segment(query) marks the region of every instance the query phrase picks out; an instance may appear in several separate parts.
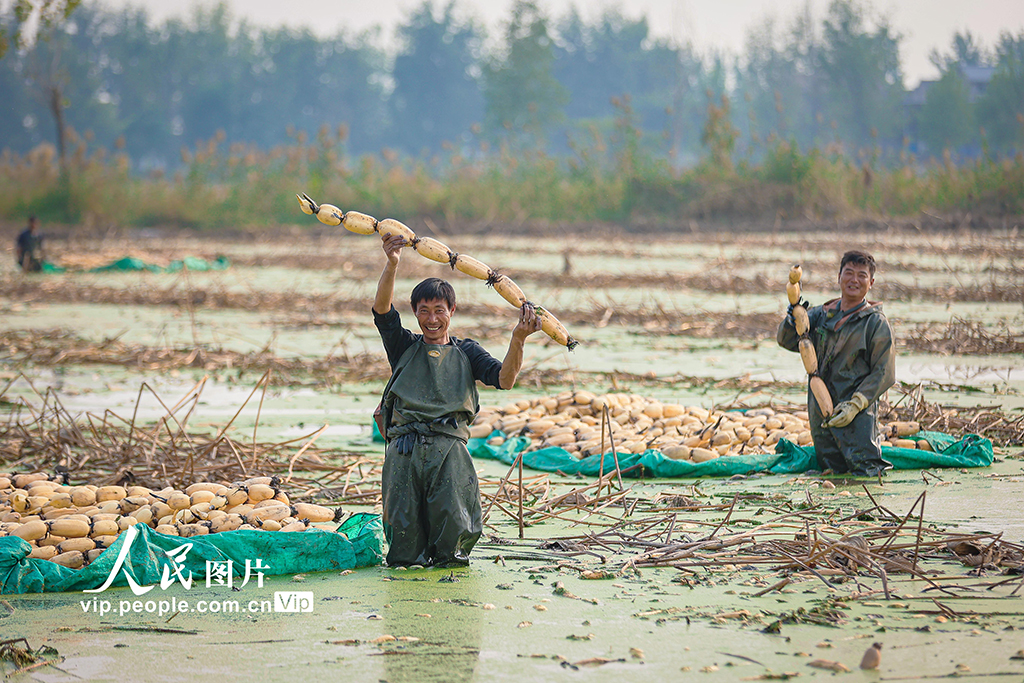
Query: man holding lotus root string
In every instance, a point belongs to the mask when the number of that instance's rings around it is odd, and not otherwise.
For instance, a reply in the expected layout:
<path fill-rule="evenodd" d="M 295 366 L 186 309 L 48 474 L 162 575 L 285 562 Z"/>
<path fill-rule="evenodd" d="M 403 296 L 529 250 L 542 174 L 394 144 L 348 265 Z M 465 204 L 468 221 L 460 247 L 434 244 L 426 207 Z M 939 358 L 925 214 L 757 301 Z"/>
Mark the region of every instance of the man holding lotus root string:
<path fill-rule="evenodd" d="M 823 470 L 862 476 L 875 476 L 892 467 L 882 458 L 877 417 L 877 400 L 895 381 L 895 357 L 892 331 L 879 303 L 866 301 L 866 297 L 874 282 L 875 260 L 869 253 L 848 250 L 841 259 L 838 280 L 841 296 L 806 311 L 809 328 L 807 333 L 817 358 L 817 376 L 823 380 L 835 405 L 832 415 L 825 415 L 812 391 L 808 390 L 808 411 L 812 438 L 819 467 Z M 801 302 L 789 305 L 788 314 L 778 328 L 777 337 L 779 345 L 791 351 L 799 351 L 799 339 L 794 320 L 794 306 L 807 306 Z"/>
<path fill-rule="evenodd" d="M 457 566 L 469 564 L 469 556 L 482 531 L 482 513 L 477 476 L 467 446 L 469 426 L 479 409 L 476 381 L 505 391 L 513 388 L 522 365 L 525 339 L 542 327 L 532 303 L 523 304 L 503 362 L 498 361 L 473 340 L 449 336 L 450 320 L 457 307 L 453 285 L 439 278 L 427 278 L 413 289 L 410 302 L 421 332 L 417 335 L 402 326 L 399 314 L 393 305 L 394 285 L 403 247 L 409 245 L 402 235 L 388 235 L 382 244 L 387 260 L 378 284 L 373 307 L 374 321 L 382 339 L 393 374 L 383 393 L 381 431 L 387 441 L 382 477 L 383 519 L 389 544 L 387 563 L 391 566 Z"/>

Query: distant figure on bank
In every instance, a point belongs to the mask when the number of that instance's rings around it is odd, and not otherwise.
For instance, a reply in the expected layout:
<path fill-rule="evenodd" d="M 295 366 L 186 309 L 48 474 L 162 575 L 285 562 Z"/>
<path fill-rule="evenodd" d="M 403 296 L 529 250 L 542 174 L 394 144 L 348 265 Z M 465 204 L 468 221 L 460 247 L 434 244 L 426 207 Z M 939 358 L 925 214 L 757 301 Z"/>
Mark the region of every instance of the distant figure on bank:
<path fill-rule="evenodd" d="M 866 252 L 849 251 L 842 256 L 838 278 L 842 296 L 808 310 L 809 324 L 808 336 L 813 343 L 818 360 L 818 374 L 824 381 L 836 405 L 832 417 L 824 420 L 812 392 L 808 390 L 808 411 L 812 438 L 819 467 L 823 470 L 862 476 L 875 476 L 892 467 L 881 455 L 881 438 L 877 423 L 877 401 L 895 382 L 895 358 L 893 334 L 880 303 L 867 301 L 866 296 L 873 285 L 876 266 L 874 258 Z M 798 338 L 794 324 L 791 305 L 787 316 L 777 329 L 778 344 L 790 351 L 798 351 Z"/>
<path fill-rule="evenodd" d="M 42 244 L 43 236 L 36 232 L 38 225 L 37 217 L 33 215 L 29 217 L 27 227 L 18 235 L 16 243 L 16 261 L 24 272 L 37 272 L 41 270 L 43 261 L 42 250 Z"/>

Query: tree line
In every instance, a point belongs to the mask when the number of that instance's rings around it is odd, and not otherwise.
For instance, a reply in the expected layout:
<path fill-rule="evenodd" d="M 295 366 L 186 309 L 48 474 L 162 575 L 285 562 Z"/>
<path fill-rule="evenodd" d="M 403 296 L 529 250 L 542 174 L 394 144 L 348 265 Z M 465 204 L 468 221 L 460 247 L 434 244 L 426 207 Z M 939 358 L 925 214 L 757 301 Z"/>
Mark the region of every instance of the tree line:
<path fill-rule="evenodd" d="M 516 0 L 497 40 L 489 40 L 483 27 L 462 17 L 454 0 L 442 6 L 426 0 L 397 27 L 398 46 L 386 51 L 375 32 L 318 37 L 306 29 L 260 27 L 234 20 L 225 6 L 154 25 L 143 9 L 109 10 L 88 1 L 44 22 L 35 40 L 17 40 L 27 16 L 18 3 L 0 19 L 0 36 L 14 37 L 0 63 L 0 146 L 22 154 L 44 142 L 57 142 L 63 159 L 63 130 L 69 126 L 96 145 L 125 150 L 136 171 L 177 167 L 183 150 L 214 136 L 271 150 L 328 126 L 348 155 L 383 152 L 426 159 L 444 150 L 480 155 L 493 151 L 539 150 L 572 158 L 582 141 L 622 136 L 621 117 L 628 115 L 636 149 L 685 167 L 710 153 L 721 164 L 768 155 L 780 139 L 797 149 L 827 149 L 845 155 L 962 152 L 1010 153 L 1024 148 L 1024 30 L 1004 33 L 996 45 L 982 46 L 968 33 L 952 35 L 949 47 L 932 55 L 941 75 L 918 107 L 909 108 L 899 54 L 901 35 L 858 0 L 835 0 L 822 18 L 805 12 L 784 20 L 772 17 L 750 32 L 743 55 L 700 54 L 691 46 L 652 36 L 646 17 L 631 18 L 614 9 L 589 22 L 574 9 L 560 17 L 548 16 L 534 0 Z M 983 93 L 972 92 L 971 68 L 992 69 Z"/>

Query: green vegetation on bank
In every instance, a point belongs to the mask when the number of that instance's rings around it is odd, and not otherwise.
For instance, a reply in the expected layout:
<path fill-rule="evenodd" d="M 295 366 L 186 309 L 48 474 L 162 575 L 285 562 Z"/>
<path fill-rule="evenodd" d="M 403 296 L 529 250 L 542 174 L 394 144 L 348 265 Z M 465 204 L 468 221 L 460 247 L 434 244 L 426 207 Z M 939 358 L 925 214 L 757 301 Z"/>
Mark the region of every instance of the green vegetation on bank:
<path fill-rule="evenodd" d="M 802 150 L 794 143 L 774 137 L 749 148 L 758 154 L 737 155 L 734 148 L 738 133 L 727 117 L 728 100 L 710 104 L 703 134 L 705 154 L 693 168 L 674 169 L 665 158 L 652 154 L 634 122 L 628 100 L 618 101 L 619 116 L 607 136 L 595 127 L 572 141 L 572 155 L 557 158 L 536 147 L 505 144 L 493 149 L 482 136 L 463 148 L 418 161 L 393 152 L 355 157 L 345 153 L 345 130 L 322 129 L 313 140 L 301 132 L 293 133 L 292 143 L 267 150 L 225 142 L 223 133 L 182 152 L 182 168 L 169 176 L 157 171 L 144 178 L 130 173 L 131 161 L 124 151 L 94 147 L 72 131 L 65 174 L 61 174 L 54 147 L 44 144 L 23 157 L 7 151 L 0 158 L 0 215 L 14 221 L 34 212 L 46 220 L 89 224 L 112 223 L 135 226 L 255 227 L 304 222 L 293 195 L 300 191 L 340 207 L 408 221 L 425 218 L 457 229 L 460 224 L 536 220 L 567 223 L 594 221 L 660 223 L 690 219 L 765 220 L 821 219 L 921 213 L 980 212 L 990 215 L 1024 214 L 1024 153 L 1006 159 L 983 154 L 981 158 L 960 163 L 947 151 L 943 159 L 922 163 L 904 151 L 897 160 L 883 163 L 881 148 L 864 149 L 852 156 L 836 148 Z"/>
<path fill-rule="evenodd" d="M 317 36 L 304 29 L 258 27 L 233 18 L 225 5 L 155 24 L 142 9 L 109 10 L 94 2 L 46 2 L 41 23 L 30 21 L 31 3 L 20 1 L 0 13 L 0 100 L 0 217 L 20 222 L 30 212 L 53 222 L 246 228 L 300 222 L 294 192 L 373 214 L 447 226 L 532 221 L 686 225 L 689 220 L 809 220 L 956 211 L 998 216 L 1024 214 L 1024 33 L 1009 27 L 991 47 L 980 44 L 970 33 L 956 33 L 948 50 L 931 55 L 942 77 L 909 93 L 904 84 L 897 31 L 862 0 L 833 0 L 819 17 L 805 11 L 787 20 L 766 19 L 751 29 L 742 55 L 698 54 L 691 43 L 652 36 L 646 17 L 630 18 L 613 8 L 586 20 L 575 9 L 553 18 L 534 0 L 514 0 L 497 42 L 452 3 L 425 0 L 397 25 L 398 43 L 386 49 L 376 34 Z"/>

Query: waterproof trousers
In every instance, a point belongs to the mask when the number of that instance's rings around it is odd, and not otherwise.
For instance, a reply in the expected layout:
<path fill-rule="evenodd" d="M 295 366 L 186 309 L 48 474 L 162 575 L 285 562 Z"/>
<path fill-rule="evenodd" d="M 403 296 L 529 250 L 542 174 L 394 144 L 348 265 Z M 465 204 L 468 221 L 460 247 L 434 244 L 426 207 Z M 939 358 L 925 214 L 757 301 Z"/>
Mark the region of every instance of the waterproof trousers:
<path fill-rule="evenodd" d="M 470 552 L 482 533 L 482 514 L 478 481 L 471 457 L 464 442 L 451 436 L 434 433 L 429 435 L 411 434 L 403 439 L 392 440 L 387 447 L 382 475 L 383 503 L 383 518 L 388 546 L 387 565 L 459 566 L 468 564 Z"/>
<path fill-rule="evenodd" d="M 850 474 L 856 476 L 875 476 L 891 468 L 891 464 L 883 459 L 881 453 L 881 438 L 877 424 L 877 402 L 871 404 L 856 416 L 850 424 L 841 428 L 828 428 L 822 426 L 822 417 L 814 397 L 809 395 L 808 402 L 811 433 L 818 465 L 822 470 L 829 469 L 840 474 Z"/>

